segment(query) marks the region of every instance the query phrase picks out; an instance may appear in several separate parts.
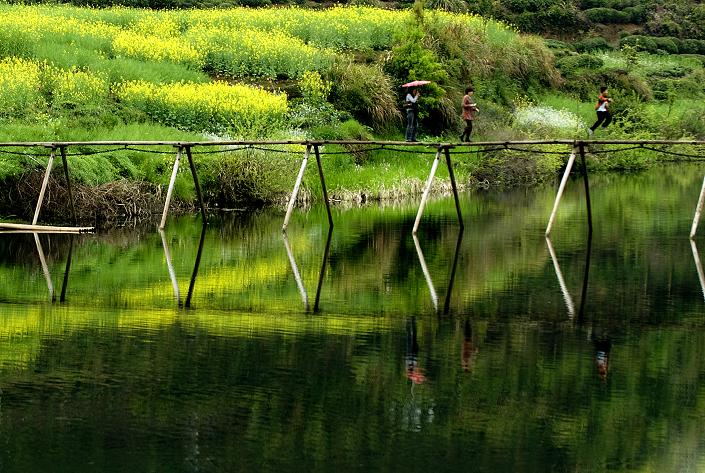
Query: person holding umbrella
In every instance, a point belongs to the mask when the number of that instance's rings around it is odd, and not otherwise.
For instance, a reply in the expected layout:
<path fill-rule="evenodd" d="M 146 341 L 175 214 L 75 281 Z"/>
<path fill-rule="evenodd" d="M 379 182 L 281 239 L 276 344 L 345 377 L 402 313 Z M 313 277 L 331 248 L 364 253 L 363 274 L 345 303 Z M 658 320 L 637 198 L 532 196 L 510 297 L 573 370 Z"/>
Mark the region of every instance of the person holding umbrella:
<path fill-rule="evenodd" d="M 416 135 L 418 125 L 418 99 L 420 95 L 420 90 L 416 87 L 430 83 L 430 81 L 417 80 L 401 85 L 407 88 L 407 92 L 404 105 L 407 115 L 407 124 L 405 138 L 407 142 L 417 142 Z"/>
<path fill-rule="evenodd" d="M 419 89 L 408 87 L 404 106 L 407 114 L 407 124 L 405 138 L 407 142 L 416 142 L 416 133 L 418 125 L 418 98 L 420 95 Z"/>

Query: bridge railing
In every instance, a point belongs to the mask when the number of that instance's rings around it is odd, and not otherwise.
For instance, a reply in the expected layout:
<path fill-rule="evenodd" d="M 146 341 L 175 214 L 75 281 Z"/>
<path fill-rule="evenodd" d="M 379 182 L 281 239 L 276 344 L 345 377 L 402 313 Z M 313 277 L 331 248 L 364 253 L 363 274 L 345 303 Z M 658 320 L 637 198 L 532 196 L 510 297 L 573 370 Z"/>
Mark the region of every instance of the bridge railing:
<path fill-rule="evenodd" d="M 431 154 L 435 155 L 430 172 L 425 184 L 412 233 L 417 233 L 440 159 L 444 157 L 449 174 L 459 225 L 463 228 L 463 220 L 460 208 L 458 190 L 453 170 L 452 159 L 453 152 L 508 150 L 527 153 L 558 153 L 554 151 L 544 151 L 522 147 L 536 145 L 557 145 L 569 148 L 569 158 L 559 186 L 545 234 L 549 236 L 559 207 L 561 198 L 577 156 L 581 158 L 582 172 L 585 189 L 589 232 L 593 231 L 586 154 L 596 152 L 590 148 L 594 145 L 614 145 L 631 147 L 598 151 L 602 153 L 613 153 L 638 148 L 684 157 L 705 158 L 705 150 L 698 150 L 701 154 L 682 153 L 654 147 L 659 145 L 705 147 L 705 140 L 558 140 L 484 141 L 458 143 L 440 142 L 372 141 L 342 140 L 239 140 L 217 141 L 112 141 L 0 142 L 0 154 L 24 154 L 19 152 L 9 153 L 8 148 L 24 148 L 41 147 L 49 149 L 49 156 L 31 225 L 0 223 L 0 230 L 12 231 L 79 232 L 93 231 L 93 227 L 61 227 L 38 225 L 39 217 L 52 168 L 58 152 L 62 161 L 74 225 L 77 221 L 68 168 L 67 151 L 70 147 L 101 147 L 105 146 L 122 147 L 111 151 L 117 152 L 123 149 L 141 149 L 145 147 L 163 147 L 176 148 L 172 171 L 159 228 L 165 227 L 178 169 L 185 154 L 188 161 L 202 215 L 205 222 L 207 213 L 192 152 L 195 148 L 208 147 L 221 147 L 223 153 L 247 149 L 262 149 L 267 146 L 291 145 L 301 147 L 304 155 L 287 207 L 282 230 L 286 231 L 294 208 L 307 164 L 312 150 L 316 161 L 330 228 L 333 223 L 321 157 L 328 153 L 323 149 L 327 145 L 343 145 L 368 146 L 368 150 L 381 149 L 392 151 Z M 705 202 L 705 177 L 704 179 L 690 233 L 692 239 L 695 235 Z M 72 155 L 93 154 L 80 152 Z"/>

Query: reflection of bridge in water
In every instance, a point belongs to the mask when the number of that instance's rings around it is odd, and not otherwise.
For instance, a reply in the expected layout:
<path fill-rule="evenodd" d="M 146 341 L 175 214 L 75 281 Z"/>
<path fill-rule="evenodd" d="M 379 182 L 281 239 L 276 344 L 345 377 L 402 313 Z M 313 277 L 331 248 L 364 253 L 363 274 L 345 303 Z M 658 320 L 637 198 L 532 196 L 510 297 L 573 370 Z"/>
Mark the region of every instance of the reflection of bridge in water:
<path fill-rule="evenodd" d="M 579 321 L 583 319 L 587 297 L 592 245 L 592 231 L 587 235 L 584 264 L 584 270 L 581 280 L 579 305 L 571 293 L 560 266 L 559 259 L 550 238 L 546 236 L 546 247 L 556 275 L 557 285 L 561 292 L 564 300 L 568 319 Z M 426 263 L 421 242 L 416 235 L 412 235 L 418 263 L 428 288 L 428 294 L 435 313 L 447 315 L 452 313 L 451 301 L 464 231 L 461 227 L 458 232 L 442 305 L 433 279 L 441 275 L 432 275 Z M 327 233 L 325 244 L 322 252 L 320 268 L 317 274 L 314 302 L 312 306 L 293 251 L 286 232 L 282 233 L 282 242 L 286 252 L 291 272 L 294 278 L 305 311 L 316 313 L 321 310 L 321 295 L 330 256 L 331 243 L 334 232 L 331 227 Z M 172 252 L 165 232 L 159 229 L 166 269 L 172 288 L 176 304 L 180 308 L 192 308 L 193 295 L 197 290 L 197 280 L 207 232 L 209 227 L 205 224 L 201 229 L 186 296 L 184 298 L 172 260 Z M 66 303 L 75 243 L 75 239 L 82 236 L 70 235 L 60 290 L 58 297 L 39 232 L 31 232 L 36 249 L 36 254 L 44 277 L 51 302 Z M 705 299 L 705 273 L 695 240 L 689 239 L 694 263 L 703 297 Z M 15 232 L 1 232 L 6 234 Z"/>
<path fill-rule="evenodd" d="M 303 157 L 287 207 L 282 227 L 284 244 L 297 287 L 306 310 L 318 311 L 333 231 L 333 222 L 322 163 L 322 156 L 340 153 L 326 150 L 325 145 L 354 145 L 358 150 L 369 151 L 383 149 L 396 152 L 435 155 L 424 187 L 412 232 L 412 236 L 419 263 L 428 287 L 431 301 L 436 312 L 449 313 L 451 296 L 464 228 L 457 187 L 453 170 L 453 155 L 507 151 L 530 154 L 569 154 L 546 229 L 546 243 L 566 305 L 569 317 L 582 316 L 587 291 L 592 233 L 592 217 L 586 156 L 607 153 L 614 154 L 635 149 L 642 149 L 680 157 L 705 158 L 705 155 L 674 151 L 672 147 L 705 147 L 705 141 L 644 140 L 552 140 L 542 141 L 475 142 L 465 143 L 418 143 L 375 141 L 236 141 L 204 142 L 151 142 L 137 141 L 0 143 L 0 154 L 27 155 L 31 153 L 13 151 L 18 148 L 43 147 L 48 150 L 48 160 L 32 221 L 29 225 L 0 222 L 0 232 L 33 232 L 38 255 L 52 301 L 56 300 L 55 290 L 38 233 L 81 233 L 94 230 L 87 227 L 62 227 L 38 225 L 39 217 L 54 161 L 58 153 L 62 161 L 74 225 L 78 220 L 74 209 L 67 157 L 90 154 L 94 152 L 68 153 L 69 148 L 104 147 L 118 147 L 106 151 L 117 153 L 123 150 L 166 153 L 153 148 L 176 148 L 176 152 L 159 228 L 168 271 L 178 306 L 190 308 L 196 283 L 207 227 L 203 226 L 187 294 L 183 300 L 164 231 L 175 182 L 183 155 L 187 157 L 204 223 L 207 217 L 193 154 L 193 149 L 209 149 L 201 153 L 228 153 L 251 149 L 278 152 L 294 153 L 303 151 Z M 311 309 L 308 293 L 303 282 L 286 233 L 311 152 L 316 160 L 329 226 L 313 307 Z M 454 257 L 442 310 L 439 306 L 439 299 L 424 257 L 421 243 L 416 236 L 441 158 L 445 159 L 456 208 L 459 230 Z M 589 231 L 580 305 L 578 310 L 563 277 L 555 250 L 549 237 L 558 211 L 563 193 L 578 155 L 581 159 Z M 705 275 L 694 238 L 705 201 L 705 182 L 704 178 L 690 232 L 692 252 L 704 298 L 705 296 Z M 59 301 L 65 303 L 73 246 L 72 238 L 67 258 Z M 547 146 L 568 148 L 563 151 L 547 150 Z"/>

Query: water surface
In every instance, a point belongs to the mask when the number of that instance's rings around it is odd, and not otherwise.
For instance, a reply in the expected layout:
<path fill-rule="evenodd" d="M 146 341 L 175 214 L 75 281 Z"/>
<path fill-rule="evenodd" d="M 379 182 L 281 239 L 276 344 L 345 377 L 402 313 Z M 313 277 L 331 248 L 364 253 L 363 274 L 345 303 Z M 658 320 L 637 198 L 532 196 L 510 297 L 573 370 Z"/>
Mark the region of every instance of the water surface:
<path fill-rule="evenodd" d="M 198 218 L 171 219 L 163 235 L 150 226 L 118 228 L 93 235 L 0 235 L 0 471 L 528 471 L 703 471 L 705 467 L 705 291 L 698 273 L 700 237 L 693 244 L 687 239 L 704 171 L 701 166 L 681 165 L 629 176 L 592 176 L 591 189 L 594 231 L 589 239 L 582 182 L 570 182 L 549 242 L 543 236 L 556 186 L 503 193 L 472 193 L 461 197 L 465 231 L 459 229 L 452 198 L 429 203 L 417 239 L 412 237 L 416 203 L 334 210 L 335 229 L 329 233 L 324 209 L 295 213 L 286 238 L 281 234 L 282 211 L 214 216 L 204 231 Z"/>

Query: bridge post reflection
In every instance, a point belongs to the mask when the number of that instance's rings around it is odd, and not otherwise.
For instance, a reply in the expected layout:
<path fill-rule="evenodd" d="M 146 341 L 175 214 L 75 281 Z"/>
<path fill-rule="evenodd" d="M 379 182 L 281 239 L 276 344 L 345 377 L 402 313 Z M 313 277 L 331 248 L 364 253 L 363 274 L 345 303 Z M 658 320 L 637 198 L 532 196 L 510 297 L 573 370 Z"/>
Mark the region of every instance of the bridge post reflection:
<path fill-rule="evenodd" d="M 296 283 L 302 299 L 306 311 L 310 311 L 311 309 L 307 291 L 304 284 L 292 249 L 286 232 L 282 231 L 282 237 L 283 241 Z M 313 309 L 314 313 L 319 311 L 320 298 L 328 260 L 329 256 L 333 230 L 331 225 L 328 230 L 321 267 L 319 273 Z"/>
<path fill-rule="evenodd" d="M 697 272 L 700 284 L 704 299 L 705 299 L 705 275 L 697 247 L 696 243 L 695 243 L 694 239 L 690 239 L 690 243 Z"/>
<path fill-rule="evenodd" d="M 435 313 L 439 311 L 438 295 L 426 263 L 424 255 L 419 241 L 416 234 L 412 233 L 412 237 L 425 280 L 428 286 L 430 295 L 434 308 Z M 464 228 L 461 226 L 456 243 L 453 261 L 449 278 L 448 286 L 444 300 L 443 315 L 447 315 L 450 310 L 450 302 L 457 266 L 460 248 L 464 232 Z"/>
<path fill-rule="evenodd" d="M 163 229 L 158 229 L 161 239 L 166 262 L 168 270 L 178 307 L 190 308 L 195 286 L 195 282 L 198 274 L 205 238 L 207 231 L 207 226 L 205 221 L 200 232 L 199 244 L 190 281 L 186 299 L 184 303 L 181 302 L 180 290 L 176 273 L 173 265 L 172 258 L 167 238 Z"/>
<path fill-rule="evenodd" d="M 568 317 L 572 320 L 576 314 L 575 304 L 566 283 L 558 261 L 557 256 L 549 236 L 546 236 L 545 240 L 554 268 L 556 275 L 566 306 L 568 313 Z M 588 233 L 585 262 L 582 284 L 580 306 L 578 310 L 578 319 L 582 321 L 587 296 L 592 240 L 592 230 L 590 229 Z"/>

